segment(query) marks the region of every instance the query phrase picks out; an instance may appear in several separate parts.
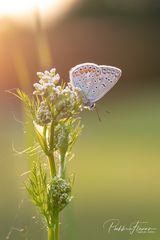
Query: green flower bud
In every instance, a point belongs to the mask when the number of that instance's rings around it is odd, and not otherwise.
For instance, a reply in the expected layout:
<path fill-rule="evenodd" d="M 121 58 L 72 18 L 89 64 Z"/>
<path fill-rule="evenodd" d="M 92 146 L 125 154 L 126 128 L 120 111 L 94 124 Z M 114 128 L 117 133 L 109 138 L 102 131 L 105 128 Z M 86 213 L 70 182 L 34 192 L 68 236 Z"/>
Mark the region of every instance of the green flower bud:
<path fill-rule="evenodd" d="M 69 143 L 69 133 L 68 128 L 65 124 L 61 124 L 61 126 L 58 132 L 57 137 L 57 148 L 59 148 L 61 155 L 63 155 L 64 156 L 67 151 Z"/>
<path fill-rule="evenodd" d="M 60 212 L 71 200 L 71 186 L 69 182 L 61 178 L 56 176 L 52 180 L 49 187 L 49 199 L 51 207 L 54 212 Z"/>
<path fill-rule="evenodd" d="M 37 124 L 41 125 L 42 126 L 43 126 L 51 122 L 51 118 L 52 118 L 51 112 L 49 108 L 46 103 L 47 102 L 42 101 L 44 102 L 41 102 L 40 106 L 37 111 L 36 116 L 36 120 Z"/>

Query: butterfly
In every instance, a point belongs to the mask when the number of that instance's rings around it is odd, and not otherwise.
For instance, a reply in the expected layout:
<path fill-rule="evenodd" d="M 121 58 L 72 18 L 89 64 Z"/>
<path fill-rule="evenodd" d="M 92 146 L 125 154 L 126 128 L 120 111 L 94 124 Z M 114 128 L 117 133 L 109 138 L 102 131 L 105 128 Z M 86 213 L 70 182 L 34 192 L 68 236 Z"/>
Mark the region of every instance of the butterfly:
<path fill-rule="evenodd" d="M 121 76 L 122 72 L 119 68 L 113 67 L 114 66 L 99 65 L 92 63 L 84 63 L 77 65 L 70 70 L 69 73 L 70 81 L 73 87 L 78 87 L 81 91 L 83 97 L 83 101 L 84 105 L 85 106 L 92 110 L 95 106 L 95 102 L 96 102 L 104 96 L 117 82 Z"/>

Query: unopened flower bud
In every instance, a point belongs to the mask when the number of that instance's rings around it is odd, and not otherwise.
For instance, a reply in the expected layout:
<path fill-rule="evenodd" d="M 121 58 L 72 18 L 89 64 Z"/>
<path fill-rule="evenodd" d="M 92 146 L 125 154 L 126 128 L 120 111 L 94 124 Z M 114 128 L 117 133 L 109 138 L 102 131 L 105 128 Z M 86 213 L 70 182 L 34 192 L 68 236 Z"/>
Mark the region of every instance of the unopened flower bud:
<path fill-rule="evenodd" d="M 60 211 L 71 201 L 71 186 L 69 182 L 61 178 L 56 176 L 52 180 L 49 187 L 49 198 L 51 202 L 50 202 L 53 210 L 54 212 L 54 210 L 59 212 Z"/>
<path fill-rule="evenodd" d="M 36 118 L 36 122 L 40 125 L 42 126 L 47 124 L 51 122 L 51 118 L 52 116 L 50 110 L 45 102 L 41 102 L 40 106 L 37 111 Z"/>

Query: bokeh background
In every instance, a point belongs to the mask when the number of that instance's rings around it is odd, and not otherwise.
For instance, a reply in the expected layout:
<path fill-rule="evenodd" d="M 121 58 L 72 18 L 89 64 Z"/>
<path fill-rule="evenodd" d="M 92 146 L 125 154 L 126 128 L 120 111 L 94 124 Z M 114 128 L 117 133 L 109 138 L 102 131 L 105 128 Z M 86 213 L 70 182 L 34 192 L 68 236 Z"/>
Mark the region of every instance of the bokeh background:
<path fill-rule="evenodd" d="M 36 210 L 29 201 L 23 186 L 24 178 L 23 173 L 29 170 L 31 163 L 25 154 L 15 154 L 15 150 L 20 152 L 32 144 L 32 131 L 28 129 L 28 134 L 24 134 L 25 129 L 23 123 L 25 119 L 21 103 L 5 91 L 19 87 L 31 94 L 33 82 L 37 81 L 36 72 L 56 67 L 62 78 L 67 81 L 69 69 L 76 64 L 87 62 L 117 66 L 122 69 L 123 75 L 117 84 L 97 105 L 102 120 L 100 123 L 95 112 L 85 111 L 82 115 L 82 121 L 85 127 L 74 149 L 75 157 L 69 165 L 70 172 L 76 172 L 75 198 L 71 205 L 67 207 L 62 217 L 63 225 L 61 229 L 62 239 L 69 240 L 75 239 L 128 240 L 160 240 L 160 234 L 160 99 L 160 2 L 156 0 L 129 0 L 73 0 L 31 1 L 0 1 L 0 124 L 1 129 L 0 140 L 1 147 L 0 162 L 0 240 L 8 239 L 15 240 L 47 239 L 45 228 Z M 157 228 L 156 234 L 135 234 L 130 236 L 127 232 L 120 233 L 114 232 L 110 234 L 102 227 L 105 221 L 114 218 L 120 219 L 121 223 L 127 225 L 137 220 L 149 222 L 149 226 Z"/>

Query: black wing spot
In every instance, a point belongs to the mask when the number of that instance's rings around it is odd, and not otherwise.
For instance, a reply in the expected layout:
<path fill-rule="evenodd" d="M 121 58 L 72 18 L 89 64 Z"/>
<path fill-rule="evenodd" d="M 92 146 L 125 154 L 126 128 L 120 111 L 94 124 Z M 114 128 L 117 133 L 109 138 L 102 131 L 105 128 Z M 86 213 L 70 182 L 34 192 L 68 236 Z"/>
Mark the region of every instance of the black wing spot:
<path fill-rule="evenodd" d="M 92 90 L 93 93 L 95 93 L 95 90 Z"/>
<path fill-rule="evenodd" d="M 106 85 L 104 84 L 101 85 L 104 87 L 106 87 Z"/>

